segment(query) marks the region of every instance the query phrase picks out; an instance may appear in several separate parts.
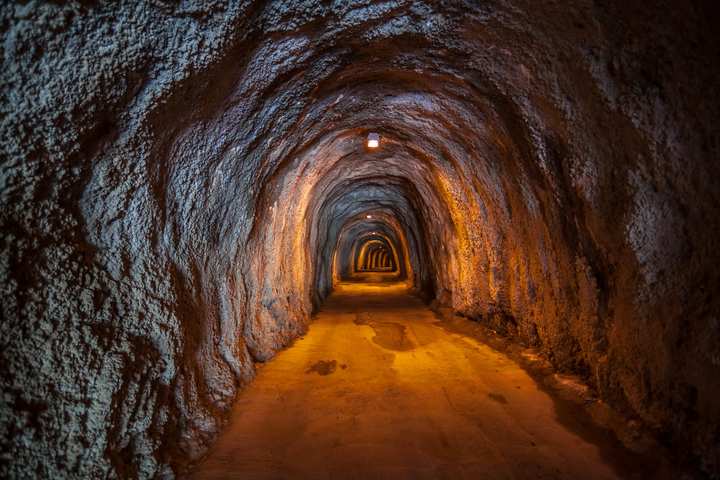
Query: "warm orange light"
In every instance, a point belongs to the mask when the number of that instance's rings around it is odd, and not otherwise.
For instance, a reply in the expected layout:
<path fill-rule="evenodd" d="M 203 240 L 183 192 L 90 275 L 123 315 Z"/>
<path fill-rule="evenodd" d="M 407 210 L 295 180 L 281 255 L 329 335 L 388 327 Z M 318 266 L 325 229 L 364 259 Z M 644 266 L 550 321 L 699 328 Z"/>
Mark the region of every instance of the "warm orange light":
<path fill-rule="evenodd" d="M 375 133 L 370 133 L 368 134 L 367 143 L 367 147 L 370 148 L 377 148 L 379 145 L 379 134 Z"/>

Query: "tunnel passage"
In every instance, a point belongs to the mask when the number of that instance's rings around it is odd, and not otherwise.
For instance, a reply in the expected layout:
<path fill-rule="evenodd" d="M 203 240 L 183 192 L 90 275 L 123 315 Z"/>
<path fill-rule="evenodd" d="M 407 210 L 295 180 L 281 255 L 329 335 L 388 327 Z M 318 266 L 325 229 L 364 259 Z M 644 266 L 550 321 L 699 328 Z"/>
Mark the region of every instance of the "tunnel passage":
<path fill-rule="evenodd" d="M 413 271 L 408 259 L 408 245 L 405 234 L 397 220 L 390 216 L 381 213 L 373 215 L 361 213 L 356 219 L 348 222 L 340 232 L 333 257 L 333 283 L 353 281 L 383 281 L 387 282 L 406 281 L 413 278 Z M 417 257 L 417 253 L 412 256 Z"/>
<path fill-rule="evenodd" d="M 392 256 L 392 249 L 381 238 L 377 238 L 364 242 L 358 251 L 355 262 L 355 271 L 371 271 L 375 272 L 386 271 L 396 271 L 395 262 Z"/>
<path fill-rule="evenodd" d="M 713 2 L 554 2 L 549 0 L 480 2 L 398 1 L 15 2 L 0 9 L 3 44 L 1 143 L 0 275 L 2 288 L 0 442 L 0 478 L 172 477 L 203 456 L 221 430 L 235 396 L 253 381 L 257 368 L 299 337 L 336 286 L 355 275 L 358 241 L 373 232 L 391 247 L 397 278 L 428 302 L 472 320 L 517 343 L 534 347 L 558 371 L 580 374 L 601 401 L 656 434 L 681 457 L 706 472 L 718 473 L 720 310 L 718 146 L 718 42 L 712 22 L 718 11 Z M 371 267 L 383 256 L 373 249 Z"/>

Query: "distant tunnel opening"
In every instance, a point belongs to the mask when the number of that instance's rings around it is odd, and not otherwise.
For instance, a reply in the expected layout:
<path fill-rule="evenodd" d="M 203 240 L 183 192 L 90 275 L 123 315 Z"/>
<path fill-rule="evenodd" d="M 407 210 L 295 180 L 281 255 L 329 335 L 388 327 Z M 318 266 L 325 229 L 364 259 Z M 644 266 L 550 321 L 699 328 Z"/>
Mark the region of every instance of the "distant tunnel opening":
<path fill-rule="evenodd" d="M 355 272 L 367 271 L 374 272 L 379 272 L 388 271 L 392 272 L 396 270 L 395 263 L 392 255 L 392 251 L 388 245 L 380 239 L 365 241 L 357 252 L 355 263 Z"/>
<path fill-rule="evenodd" d="M 340 273 L 335 276 L 336 281 L 374 281 L 379 282 L 404 281 L 412 276 L 412 267 L 407 260 L 407 242 L 404 232 L 396 230 L 385 223 L 384 216 L 375 217 L 374 221 L 360 221 L 355 229 L 339 238 L 339 244 L 334 256 L 335 265 L 334 270 Z M 355 235 L 354 239 L 348 235 Z"/>

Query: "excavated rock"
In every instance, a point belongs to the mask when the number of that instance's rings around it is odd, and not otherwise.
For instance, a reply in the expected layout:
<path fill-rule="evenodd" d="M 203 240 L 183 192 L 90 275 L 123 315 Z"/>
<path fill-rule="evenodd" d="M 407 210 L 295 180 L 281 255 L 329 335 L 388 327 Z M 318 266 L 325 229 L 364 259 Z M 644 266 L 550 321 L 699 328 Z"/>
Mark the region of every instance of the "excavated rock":
<path fill-rule="evenodd" d="M 353 237 L 380 230 L 399 248 L 404 275 L 425 295 L 545 353 L 557 369 L 581 373 L 604 400 L 656 430 L 668 444 L 711 474 L 720 472 L 720 300 L 720 252 L 718 102 L 720 48 L 711 22 L 718 9 L 707 2 L 556 2 L 545 0 L 476 2 L 132 1 L 19 2 L 0 8 L 2 42 L 0 269 L 2 305 L 0 332 L 0 476 L 4 478 L 63 478 L 172 477 L 207 450 L 238 390 L 253 379 L 256 362 L 265 362 L 305 330 L 311 313 L 329 293 L 336 270 L 335 252 L 349 252 Z M 381 148 L 369 151 L 363 142 L 370 131 L 381 134 Z M 376 214 L 374 222 L 362 224 L 366 211 Z"/>

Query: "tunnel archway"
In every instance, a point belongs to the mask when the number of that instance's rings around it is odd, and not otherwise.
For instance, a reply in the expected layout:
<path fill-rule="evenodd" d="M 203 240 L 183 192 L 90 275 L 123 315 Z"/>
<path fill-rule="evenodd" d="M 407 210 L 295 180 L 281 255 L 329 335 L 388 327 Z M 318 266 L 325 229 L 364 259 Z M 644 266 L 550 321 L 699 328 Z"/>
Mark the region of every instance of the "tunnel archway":
<path fill-rule="evenodd" d="M 372 271 L 376 272 L 387 271 L 392 272 L 396 271 L 396 264 L 394 248 L 382 237 L 374 236 L 374 237 L 363 239 L 356 250 L 355 261 L 354 259 L 355 272 L 366 271 Z"/>
<path fill-rule="evenodd" d="M 407 266 L 404 261 L 404 249 L 399 249 L 393 241 L 386 235 L 378 231 L 371 231 L 360 235 L 353 240 L 351 249 L 347 251 L 341 250 L 341 254 L 350 255 L 349 261 L 352 265 L 352 270 L 348 272 L 345 268 L 345 275 L 341 275 L 340 281 L 371 281 L 390 282 L 405 281 L 408 277 Z"/>
<path fill-rule="evenodd" d="M 171 477 L 201 457 L 222 429 L 233 402 L 268 361 L 303 335 L 334 289 L 370 273 L 401 283 L 435 308 L 472 321 L 511 342 L 533 348 L 555 371 L 579 374 L 598 400 L 662 437 L 683 458 L 709 472 L 720 470 L 718 385 L 720 261 L 717 121 L 720 108 L 706 93 L 720 90 L 714 2 L 570 2 L 515 0 L 499 2 L 305 2 L 16 2 L 0 10 L 6 68 L 2 70 L 0 261 L 2 296 L 0 451 L 10 452 L 0 466 L 0 477 Z M 405 346 L 402 328 L 376 325 L 383 337 Z M 357 328 L 373 329 L 364 316 Z"/>
<path fill-rule="evenodd" d="M 406 282 L 413 288 L 417 288 L 419 275 L 414 268 L 428 268 L 421 264 L 422 248 L 415 240 L 409 242 L 405 228 L 396 217 L 397 212 L 376 210 L 370 218 L 365 212 L 360 212 L 344 224 L 337 238 L 332 257 L 333 285 L 343 282 L 370 280 L 390 282 L 397 281 Z M 387 260 L 391 268 L 372 272 L 363 265 L 370 257 L 363 255 L 363 247 L 368 247 L 374 245 L 382 245 L 389 254 Z"/>

